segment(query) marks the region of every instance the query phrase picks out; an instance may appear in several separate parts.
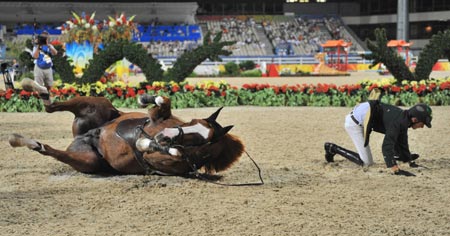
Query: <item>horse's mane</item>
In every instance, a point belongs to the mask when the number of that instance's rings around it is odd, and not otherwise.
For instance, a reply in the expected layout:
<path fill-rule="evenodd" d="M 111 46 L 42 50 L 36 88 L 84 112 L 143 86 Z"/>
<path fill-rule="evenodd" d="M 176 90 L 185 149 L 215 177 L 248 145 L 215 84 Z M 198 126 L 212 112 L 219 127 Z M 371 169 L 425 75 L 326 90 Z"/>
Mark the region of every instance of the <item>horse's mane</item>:
<path fill-rule="evenodd" d="M 227 169 L 233 165 L 233 163 L 237 161 L 244 151 L 244 146 L 242 142 L 238 137 L 231 134 L 227 134 L 222 137 L 219 141 L 213 144 L 210 152 L 214 155 L 209 161 L 205 163 L 204 168 L 206 173 L 210 173 L 219 172 Z"/>

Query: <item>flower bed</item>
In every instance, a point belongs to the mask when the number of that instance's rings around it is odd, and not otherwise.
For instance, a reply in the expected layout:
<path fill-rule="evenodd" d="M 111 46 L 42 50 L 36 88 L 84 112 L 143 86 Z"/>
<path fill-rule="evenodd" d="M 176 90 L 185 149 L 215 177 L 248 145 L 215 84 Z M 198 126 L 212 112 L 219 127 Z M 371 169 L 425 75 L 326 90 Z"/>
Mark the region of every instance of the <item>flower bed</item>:
<path fill-rule="evenodd" d="M 145 93 L 170 96 L 173 108 L 233 106 L 247 105 L 258 106 L 344 106 L 351 107 L 362 101 L 366 101 L 372 89 L 379 88 L 382 93 L 381 102 L 402 106 L 410 106 L 419 102 L 423 102 L 432 105 L 450 105 L 450 78 L 415 82 L 402 81 L 401 86 L 396 85 L 395 79 L 386 79 L 375 81 L 363 81 L 357 84 L 337 86 L 333 84 L 299 84 L 291 86 L 286 85 L 280 86 L 265 84 L 245 84 L 240 88 L 231 86 L 225 81 L 218 82 L 206 81 L 196 84 L 169 82 L 155 82 L 151 84 L 141 84 L 135 87 L 130 87 L 122 82 L 107 82 L 103 79 L 95 83 L 78 86 L 74 84 L 63 84 L 57 81 L 51 92 L 54 101 L 64 101 L 77 96 L 102 96 L 108 98 L 116 108 L 137 108 L 136 96 Z M 22 90 L 8 90 L 0 93 L 0 112 L 24 112 L 43 111 L 43 106 L 36 92 L 29 92 Z"/>

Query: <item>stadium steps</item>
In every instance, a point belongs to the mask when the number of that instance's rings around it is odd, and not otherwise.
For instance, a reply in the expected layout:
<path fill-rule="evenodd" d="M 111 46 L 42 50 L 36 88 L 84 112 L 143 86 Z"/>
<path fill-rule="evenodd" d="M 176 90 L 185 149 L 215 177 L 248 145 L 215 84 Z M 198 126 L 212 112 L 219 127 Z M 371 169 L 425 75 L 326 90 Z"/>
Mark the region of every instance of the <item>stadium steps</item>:
<path fill-rule="evenodd" d="M 255 32 L 261 43 L 265 44 L 265 47 L 263 48 L 265 56 L 266 55 L 274 55 L 274 49 L 272 44 L 267 37 L 264 32 L 262 25 L 255 27 Z"/>

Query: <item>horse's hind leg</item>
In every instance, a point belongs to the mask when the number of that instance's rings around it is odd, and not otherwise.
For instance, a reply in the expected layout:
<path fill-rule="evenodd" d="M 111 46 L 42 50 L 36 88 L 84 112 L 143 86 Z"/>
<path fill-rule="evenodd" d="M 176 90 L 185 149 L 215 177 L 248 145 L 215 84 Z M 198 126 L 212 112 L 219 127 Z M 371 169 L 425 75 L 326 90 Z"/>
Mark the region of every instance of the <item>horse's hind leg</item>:
<path fill-rule="evenodd" d="M 68 111 L 74 114 L 75 118 L 72 127 L 72 132 L 74 136 L 86 133 L 89 129 L 97 128 L 114 119 L 120 116 L 122 113 L 115 108 L 108 99 L 100 97 L 75 97 L 75 98 L 62 102 L 55 102 L 50 105 L 45 107 L 46 111 L 50 113 L 60 111 Z"/>
<path fill-rule="evenodd" d="M 76 97 L 67 101 L 61 102 L 56 102 L 46 107 L 46 111 L 50 113 L 58 111 L 68 111 L 72 113 L 77 117 L 98 117 L 105 122 L 112 120 L 116 118 L 122 114 L 114 107 L 109 100 L 103 97 Z"/>
<path fill-rule="evenodd" d="M 55 149 L 46 144 L 42 144 L 32 139 L 24 137 L 18 134 L 12 134 L 9 139 L 9 142 L 12 147 L 27 147 L 32 150 L 36 151 L 44 155 L 51 156 L 60 161 L 71 166 L 71 167 L 80 172 L 87 173 L 115 173 L 112 167 L 103 159 L 98 157 L 98 155 L 91 147 L 87 145 L 80 148 L 80 151 L 64 151 Z M 73 146 L 74 142 L 70 145 Z"/>
<path fill-rule="evenodd" d="M 18 134 L 15 134 L 15 133 L 11 135 L 9 139 L 9 142 L 12 147 L 21 147 L 25 146 L 32 150 L 38 151 L 42 149 L 42 145 L 38 142 L 34 140 L 26 138 Z"/>

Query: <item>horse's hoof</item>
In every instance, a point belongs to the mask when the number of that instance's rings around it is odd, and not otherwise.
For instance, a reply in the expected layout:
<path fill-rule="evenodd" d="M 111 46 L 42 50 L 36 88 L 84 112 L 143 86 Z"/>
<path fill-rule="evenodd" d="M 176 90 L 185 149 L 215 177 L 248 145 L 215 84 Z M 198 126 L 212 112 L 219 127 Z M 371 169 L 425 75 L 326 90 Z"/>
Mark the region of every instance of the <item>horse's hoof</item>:
<path fill-rule="evenodd" d="M 35 91 L 39 93 L 40 94 L 48 94 L 48 92 L 47 88 L 41 85 L 40 85 L 33 80 L 29 78 L 24 78 L 21 83 L 22 87 L 25 91 L 29 91 L 30 92 Z"/>
<path fill-rule="evenodd" d="M 26 138 L 18 134 L 14 133 L 9 137 L 9 144 L 13 147 L 21 147 L 25 146 L 33 150 L 39 151 L 43 150 L 43 149 L 42 145 L 35 141 L 31 139 Z"/>
<path fill-rule="evenodd" d="M 138 102 L 141 107 L 145 107 L 149 104 L 156 104 L 155 101 L 155 96 L 153 96 L 148 94 L 144 94 L 139 97 Z"/>
<path fill-rule="evenodd" d="M 22 141 L 24 141 L 24 137 L 18 134 L 15 133 L 10 136 L 8 142 L 9 140 L 9 144 L 13 147 L 21 147 L 27 145 Z"/>
<path fill-rule="evenodd" d="M 21 83 L 22 89 L 28 92 L 33 92 L 34 90 L 33 85 L 34 81 L 32 79 L 28 78 L 23 78 Z"/>

